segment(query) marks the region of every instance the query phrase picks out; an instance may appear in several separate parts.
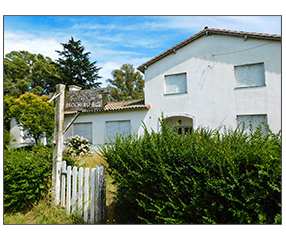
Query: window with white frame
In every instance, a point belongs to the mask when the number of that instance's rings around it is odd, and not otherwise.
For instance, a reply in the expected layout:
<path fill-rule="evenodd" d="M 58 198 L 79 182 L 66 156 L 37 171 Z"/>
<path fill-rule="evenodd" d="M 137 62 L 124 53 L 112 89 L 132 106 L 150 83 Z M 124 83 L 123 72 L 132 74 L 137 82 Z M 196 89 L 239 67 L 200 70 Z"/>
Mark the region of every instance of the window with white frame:
<path fill-rule="evenodd" d="M 126 120 L 128 121 L 106 121 L 106 141 L 109 142 L 109 140 L 114 141 L 116 136 L 116 134 L 126 134 L 126 135 L 130 134 L 131 131 L 130 120 Z"/>
<path fill-rule="evenodd" d="M 87 139 L 92 143 L 92 123 L 90 122 L 88 123 L 74 123 L 73 126 L 73 135 L 78 135 L 83 137 Z"/>
<path fill-rule="evenodd" d="M 174 94 L 187 93 L 187 77 L 186 73 L 179 73 L 181 74 L 166 75 L 165 78 L 165 94 Z"/>
<path fill-rule="evenodd" d="M 249 133 L 250 131 L 250 122 L 252 125 L 253 131 L 255 131 L 257 127 L 261 125 L 262 127 L 262 132 L 264 135 L 267 131 L 266 126 L 264 125 L 268 125 L 267 119 L 267 115 L 265 114 L 261 115 L 237 115 L 237 125 L 238 125 L 242 126 L 243 122 L 245 127 L 245 132 Z"/>
<path fill-rule="evenodd" d="M 236 87 L 247 87 L 264 86 L 265 84 L 265 76 L 264 63 L 258 63 L 254 64 L 240 65 L 234 67 L 236 80 Z"/>

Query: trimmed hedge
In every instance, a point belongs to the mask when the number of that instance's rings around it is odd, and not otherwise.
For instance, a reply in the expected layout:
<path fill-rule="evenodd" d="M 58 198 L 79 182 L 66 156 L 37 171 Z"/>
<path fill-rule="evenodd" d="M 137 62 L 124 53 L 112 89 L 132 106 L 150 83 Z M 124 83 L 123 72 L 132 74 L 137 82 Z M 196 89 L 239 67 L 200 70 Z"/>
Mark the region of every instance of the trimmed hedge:
<path fill-rule="evenodd" d="M 52 156 L 53 150 L 51 146 L 41 146 L 38 145 L 34 146 L 30 146 L 25 148 L 5 150 L 4 153 L 4 206 L 5 212 L 14 212 L 26 210 L 38 202 L 42 198 L 46 196 L 51 186 L 51 182 Z"/>
<path fill-rule="evenodd" d="M 268 224 L 281 223 L 281 135 L 272 133 L 267 127 L 267 133 L 263 136 L 261 126 L 254 132 L 251 128 L 248 136 L 244 131 L 243 125 L 233 129 L 220 128 L 213 131 L 207 128 L 200 128 L 185 135 L 178 135 L 176 127 L 169 127 L 162 118 L 160 133 L 149 132 L 145 126 L 144 136 L 138 137 L 134 135 L 126 136 L 117 136 L 115 142 L 101 147 L 101 153 L 103 157 L 109 164 L 108 170 L 117 185 L 117 201 L 115 211 L 117 215 L 116 221 L 120 223 L 183 224 L 208 224 L 212 223 L 221 224 L 242 224 L 253 223 Z"/>

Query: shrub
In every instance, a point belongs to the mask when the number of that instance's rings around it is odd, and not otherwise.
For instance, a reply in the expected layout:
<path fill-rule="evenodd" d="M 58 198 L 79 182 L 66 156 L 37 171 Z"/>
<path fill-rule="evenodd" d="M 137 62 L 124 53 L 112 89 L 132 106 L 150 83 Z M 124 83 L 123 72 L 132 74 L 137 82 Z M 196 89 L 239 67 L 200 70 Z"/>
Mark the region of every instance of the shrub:
<path fill-rule="evenodd" d="M 48 194 L 51 184 L 52 154 L 52 147 L 46 146 L 46 147 L 37 145 L 36 146 L 24 148 L 7 150 L 4 151 L 4 206 L 5 212 L 13 212 L 25 210 L 37 203 L 42 198 Z"/>
<path fill-rule="evenodd" d="M 144 136 L 140 137 L 134 135 L 126 136 L 117 136 L 115 142 L 101 147 L 101 153 L 109 165 L 108 170 L 117 184 L 117 223 L 125 223 L 194 224 L 212 223 L 229 224 L 262 223 L 266 224 L 281 223 L 281 135 L 272 133 L 268 128 L 266 135 L 261 132 L 261 127 L 247 135 L 243 127 L 211 130 L 207 128 L 200 128 L 182 136 L 175 132 L 177 128 L 170 128 L 162 119 L 160 133 L 150 132 L 145 128 Z"/>
<path fill-rule="evenodd" d="M 77 156 L 90 155 L 92 154 L 90 145 L 91 145 L 90 141 L 87 139 L 81 136 L 76 135 L 71 137 L 70 137 L 65 140 L 65 145 L 67 148 L 67 153 L 70 154 L 72 155 L 70 156 Z"/>

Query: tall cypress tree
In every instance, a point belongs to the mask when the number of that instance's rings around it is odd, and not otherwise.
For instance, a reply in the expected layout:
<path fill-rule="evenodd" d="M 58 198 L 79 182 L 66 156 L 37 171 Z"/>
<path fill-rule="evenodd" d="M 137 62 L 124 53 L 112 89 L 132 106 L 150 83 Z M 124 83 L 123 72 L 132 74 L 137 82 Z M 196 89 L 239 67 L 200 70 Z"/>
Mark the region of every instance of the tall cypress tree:
<path fill-rule="evenodd" d="M 67 85 L 65 86 L 72 85 L 76 85 L 83 88 L 81 89 L 99 88 L 101 83 L 97 81 L 102 77 L 97 74 L 101 68 L 96 66 L 97 61 L 91 62 L 89 56 L 92 53 L 88 52 L 84 52 L 85 50 L 84 46 L 81 45 L 81 40 L 75 41 L 72 36 L 68 43 L 60 43 L 63 47 L 63 51 L 56 51 L 60 57 L 57 61 L 60 65 L 61 79 L 61 83 Z"/>

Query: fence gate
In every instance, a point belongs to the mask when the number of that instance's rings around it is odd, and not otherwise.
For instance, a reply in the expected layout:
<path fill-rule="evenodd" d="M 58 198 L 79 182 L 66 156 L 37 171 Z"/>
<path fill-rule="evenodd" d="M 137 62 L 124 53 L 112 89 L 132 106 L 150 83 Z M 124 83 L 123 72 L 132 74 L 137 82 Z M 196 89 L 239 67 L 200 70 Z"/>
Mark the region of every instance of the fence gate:
<path fill-rule="evenodd" d="M 61 202 L 61 206 L 66 208 L 68 214 L 72 213 L 76 213 L 80 215 L 86 223 L 91 223 L 99 222 L 105 217 L 106 195 L 106 186 L 105 165 L 99 165 L 92 169 L 86 168 L 84 172 L 82 167 L 79 168 L 70 166 L 66 167 L 66 163 L 64 160 L 62 163 L 61 176 L 61 186 L 60 190 Z"/>

